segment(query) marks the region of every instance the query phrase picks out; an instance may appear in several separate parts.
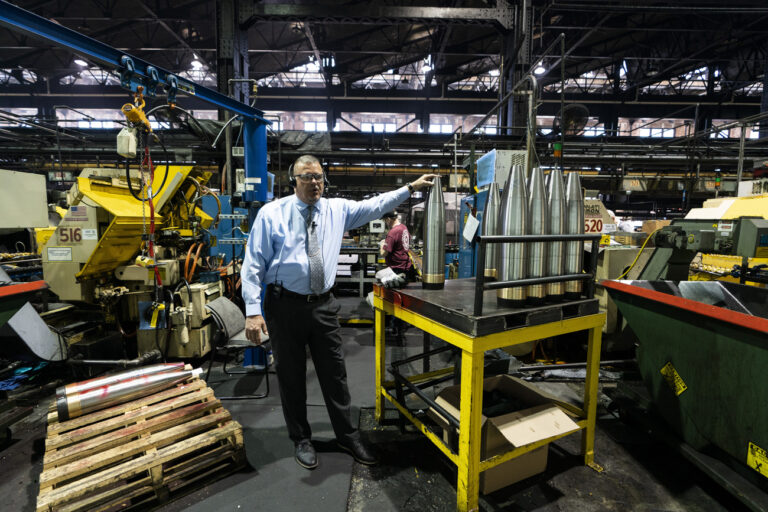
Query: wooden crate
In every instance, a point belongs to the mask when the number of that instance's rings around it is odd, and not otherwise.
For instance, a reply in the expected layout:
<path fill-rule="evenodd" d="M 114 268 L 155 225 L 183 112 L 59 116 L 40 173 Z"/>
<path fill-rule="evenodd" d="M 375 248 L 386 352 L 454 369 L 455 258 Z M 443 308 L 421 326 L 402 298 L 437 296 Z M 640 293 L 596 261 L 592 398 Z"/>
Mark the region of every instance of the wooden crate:
<path fill-rule="evenodd" d="M 36 511 L 94 511 L 147 509 L 192 490 L 189 486 L 197 482 L 209 483 L 244 466 L 245 460 L 241 427 L 222 406 L 202 379 L 195 377 L 182 384 L 146 397 L 59 423 L 55 409 L 49 409 L 46 445 Z"/>

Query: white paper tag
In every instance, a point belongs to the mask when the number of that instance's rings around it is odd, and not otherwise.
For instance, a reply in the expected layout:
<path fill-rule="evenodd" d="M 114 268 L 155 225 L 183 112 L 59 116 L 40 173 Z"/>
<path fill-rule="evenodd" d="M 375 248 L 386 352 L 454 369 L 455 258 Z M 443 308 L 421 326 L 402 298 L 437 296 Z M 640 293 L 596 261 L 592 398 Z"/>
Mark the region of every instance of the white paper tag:
<path fill-rule="evenodd" d="M 616 232 L 617 230 L 617 225 L 615 224 L 604 224 L 603 227 L 602 232 L 605 233 L 609 233 Z"/>
<path fill-rule="evenodd" d="M 472 215 L 468 215 L 466 221 L 465 226 L 463 232 L 463 236 L 468 242 L 472 242 L 476 232 L 479 225 L 479 222 L 476 217 Z"/>
<path fill-rule="evenodd" d="M 98 238 L 97 233 L 97 229 L 83 229 L 82 232 L 82 239 L 85 240 L 97 240 Z"/>
<path fill-rule="evenodd" d="M 47 249 L 47 255 L 49 261 L 72 261 L 72 247 L 51 247 Z"/>
<path fill-rule="evenodd" d="M 731 221 L 720 221 L 718 224 L 718 230 L 720 233 L 727 234 L 732 232 L 733 230 L 733 222 Z"/>

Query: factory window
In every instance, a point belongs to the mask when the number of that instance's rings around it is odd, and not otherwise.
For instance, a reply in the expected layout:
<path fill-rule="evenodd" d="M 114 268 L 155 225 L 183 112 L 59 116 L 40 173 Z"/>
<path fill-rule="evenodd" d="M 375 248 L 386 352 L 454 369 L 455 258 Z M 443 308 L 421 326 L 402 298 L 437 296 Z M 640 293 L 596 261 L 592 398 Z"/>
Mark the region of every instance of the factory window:
<path fill-rule="evenodd" d="M 429 133 L 438 133 L 449 134 L 453 133 L 453 126 L 450 124 L 430 124 Z"/>
<path fill-rule="evenodd" d="M 327 122 L 304 121 L 304 131 L 312 131 L 323 132 L 327 131 Z"/>
<path fill-rule="evenodd" d="M 486 134 L 493 135 L 497 134 L 497 127 L 493 126 L 485 126 L 483 129 Z"/>
<path fill-rule="evenodd" d="M 81 129 L 113 129 L 118 127 L 117 123 L 110 121 L 88 120 L 81 120 L 77 122 L 77 127 Z"/>
<path fill-rule="evenodd" d="M 670 138 L 674 137 L 674 129 L 658 128 L 651 128 L 646 131 L 649 131 L 650 137 Z"/>
<path fill-rule="evenodd" d="M 390 133 L 398 131 L 397 130 L 397 128 L 396 123 L 386 123 L 385 126 L 385 131 Z"/>
<path fill-rule="evenodd" d="M 601 126 L 593 126 L 589 127 L 586 127 L 583 132 L 583 135 L 589 137 L 596 136 L 600 136 L 605 134 L 604 128 Z"/>

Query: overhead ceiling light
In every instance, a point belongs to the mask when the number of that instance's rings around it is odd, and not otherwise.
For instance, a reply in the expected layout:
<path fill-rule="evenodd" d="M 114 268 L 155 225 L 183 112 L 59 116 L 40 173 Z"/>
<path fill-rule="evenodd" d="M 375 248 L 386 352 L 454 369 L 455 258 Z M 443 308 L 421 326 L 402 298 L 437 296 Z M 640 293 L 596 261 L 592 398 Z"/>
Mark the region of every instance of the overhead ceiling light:
<path fill-rule="evenodd" d="M 74 63 L 79 66 L 83 67 L 87 67 L 88 65 L 88 63 L 82 59 L 78 59 L 80 58 L 74 60 Z"/>
<path fill-rule="evenodd" d="M 539 75 L 543 74 L 547 71 L 546 70 L 541 62 L 539 62 L 533 72 L 535 73 L 533 74 Z"/>
<path fill-rule="evenodd" d="M 196 60 L 193 60 L 191 63 L 192 69 L 197 70 L 198 70 L 202 69 L 203 65 L 200 61 Z"/>
<path fill-rule="evenodd" d="M 424 73 L 431 71 L 432 69 L 431 65 L 427 63 L 425 63 L 422 68 L 422 72 L 426 72 Z"/>
<path fill-rule="evenodd" d="M 499 76 L 499 69 L 492 69 L 489 71 L 489 75 L 495 77 Z"/>

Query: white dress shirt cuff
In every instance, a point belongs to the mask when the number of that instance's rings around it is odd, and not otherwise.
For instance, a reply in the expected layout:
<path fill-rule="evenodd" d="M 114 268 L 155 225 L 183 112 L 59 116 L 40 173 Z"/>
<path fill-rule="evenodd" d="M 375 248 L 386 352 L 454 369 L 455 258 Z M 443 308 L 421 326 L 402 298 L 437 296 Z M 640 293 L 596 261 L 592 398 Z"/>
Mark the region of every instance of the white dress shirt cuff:
<path fill-rule="evenodd" d="M 255 303 L 253 304 L 247 304 L 245 305 L 246 315 L 247 317 L 259 315 L 262 315 L 262 310 L 261 303 Z"/>

